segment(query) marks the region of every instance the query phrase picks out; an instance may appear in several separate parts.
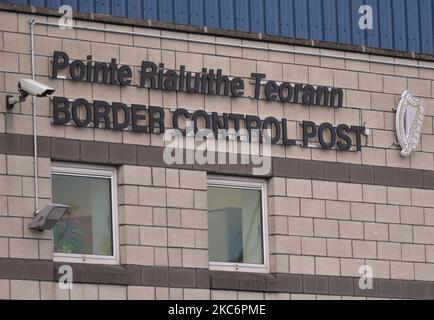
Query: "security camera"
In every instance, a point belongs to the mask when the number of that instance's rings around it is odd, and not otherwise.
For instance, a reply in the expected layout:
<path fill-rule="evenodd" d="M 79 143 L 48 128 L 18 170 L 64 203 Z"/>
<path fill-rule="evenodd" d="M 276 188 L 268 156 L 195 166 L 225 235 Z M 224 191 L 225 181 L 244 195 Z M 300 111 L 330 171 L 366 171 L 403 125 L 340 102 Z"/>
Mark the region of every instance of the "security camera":
<path fill-rule="evenodd" d="M 26 97 L 30 95 L 39 97 L 43 97 L 54 94 L 55 90 L 47 86 L 34 80 L 28 79 L 20 79 L 18 85 L 18 90 L 21 95 L 17 98 L 12 97 L 14 96 L 8 95 L 6 96 L 6 100 L 7 109 L 12 109 L 15 104 L 25 101 Z"/>
<path fill-rule="evenodd" d="M 56 91 L 54 89 L 47 86 L 34 80 L 28 79 L 21 79 L 19 82 L 18 87 L 20 92 L 22 91 L 28 94 L 33 95 L 39 97 L 44 97 L 52 94 Z"/>

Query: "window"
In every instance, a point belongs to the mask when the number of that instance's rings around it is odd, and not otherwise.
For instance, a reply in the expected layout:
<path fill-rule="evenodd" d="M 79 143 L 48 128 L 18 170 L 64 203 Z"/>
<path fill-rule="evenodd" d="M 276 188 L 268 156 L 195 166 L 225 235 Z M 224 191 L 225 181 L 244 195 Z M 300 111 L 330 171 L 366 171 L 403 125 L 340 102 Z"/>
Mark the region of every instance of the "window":
<path fill-rule="evenodd" d="M 208 199 L 209 249 L 210 269 L 232 271 L 263 272 L 268 272 L 268 245 L 267 241 L 268 235 L 266 219 L 266 184 L 261 180 L 212 177 L 208 181 Z"/>
<path fill-rule="evenodd" d="M 115 170 L 93 166 L 85 166 L 56 164 L 52 169 L 52 202 L 70 206 L 70 212 L 65 215 L 63 219 L 56 224 L 53 230 L 53 238 L 54 260 L 65 262 L 84 262 L 102 264 L 118 264 L 117 214 Z"/>

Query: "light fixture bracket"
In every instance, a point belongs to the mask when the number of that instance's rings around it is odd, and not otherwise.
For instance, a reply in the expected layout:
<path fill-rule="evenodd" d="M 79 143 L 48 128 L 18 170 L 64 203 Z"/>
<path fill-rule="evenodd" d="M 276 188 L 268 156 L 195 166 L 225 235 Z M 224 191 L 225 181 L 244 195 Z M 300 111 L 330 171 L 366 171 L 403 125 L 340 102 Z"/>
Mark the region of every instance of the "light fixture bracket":
<path fill-rule="evenodd" d="M 41 210 L 37 211 L 33 220 L 29 225 L 29 229 L 41 232 L 45 230 L 50 230 L 54 227 L 57 222 L 61 220 L 66 213 L 70 210 L 70 206 L 59 204 L 48 204 Z"/>

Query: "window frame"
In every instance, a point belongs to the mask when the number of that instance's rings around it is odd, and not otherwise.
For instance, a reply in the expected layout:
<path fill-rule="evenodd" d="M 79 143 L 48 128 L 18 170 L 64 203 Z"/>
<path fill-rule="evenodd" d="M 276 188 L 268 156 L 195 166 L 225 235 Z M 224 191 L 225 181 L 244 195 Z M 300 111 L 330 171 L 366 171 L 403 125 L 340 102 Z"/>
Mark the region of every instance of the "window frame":
<path fill-rule="evenodd" d="M 54 175 L 61 175 L 83 177 L 110 179 L 111 197 L 112 231 L 112 237 L 113 255 L 109 256 L 82 254 L 60 253 L 54 252 L 54 235 L 53 238 L 53 262 L 74 263 L 101 264 L 110 265 L 119 265 L 119 235 L 117 185 L 117 172 L 116 168 L 104 166 L 82 164 L 53 162 L 51 168 L 51 177 Z"/>
<path fill-rule="evenodd" d="M 269 242 L 268 225 L 267 196 L 267 184 L 265 180 L 252 178 L 245 178 L 213 175 L 209 175 L 207 181 L 207 187 L 217 187 L 237 189 L 259 190 L 261 193 L 261 212 L 263 250 L 263 263 L 261 264 L 238 263 L 226 262 L 217 262 L 209 261 L 209 269 L 217 271 L 245 272 L 258 273 L 269 273 Z"/>

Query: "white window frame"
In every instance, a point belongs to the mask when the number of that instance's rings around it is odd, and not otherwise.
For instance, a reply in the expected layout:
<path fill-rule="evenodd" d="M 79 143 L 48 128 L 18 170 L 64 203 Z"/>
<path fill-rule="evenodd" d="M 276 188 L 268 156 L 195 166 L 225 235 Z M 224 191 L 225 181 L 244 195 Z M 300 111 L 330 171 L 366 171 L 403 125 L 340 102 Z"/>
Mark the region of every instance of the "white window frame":
<path fill-rule="evenodd" d="M 92 165 L 69 163 L 60 163 L 56 162 L 52 164 L 51 171 L 51 175 L 61 175 L 98 178 L 110 179 L 111 189 L 112 233 L 113 256 L 106 256 L 83 254 L 57 253 L 53 252 L 53 262 L 76 263 L 103 264 L 108 265 L 119 265 L 119 234 L 117 192 L 117 180 L 116 169 L 111 167 Z"/>
<path fill-rule="evenodd" d="M 266 181 L 260 179 L 220 176 L 210 175 L 208 178 L 208 187 L 217 187 L 242 189 L 259 190 L 261 193 L 262 225 L 263 256 L 264 260 L 263 264 L 234 263 L 228 262 L 217 262 L 209 261 L 209 269 L 212 270 L 238 272 L 265 273 L 269 273 L 269 244 L 268 240 L 269 236 L 268 231 L 268 222 L 267 199 L 267 186 Z"/>

